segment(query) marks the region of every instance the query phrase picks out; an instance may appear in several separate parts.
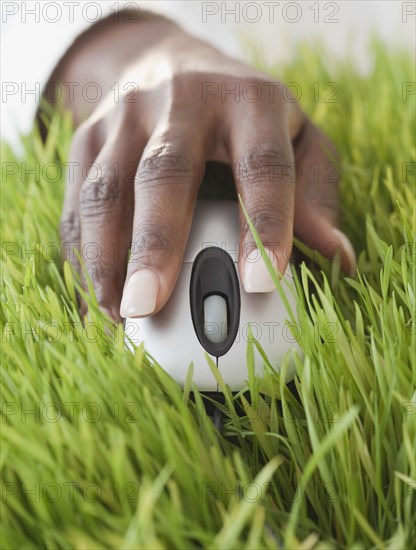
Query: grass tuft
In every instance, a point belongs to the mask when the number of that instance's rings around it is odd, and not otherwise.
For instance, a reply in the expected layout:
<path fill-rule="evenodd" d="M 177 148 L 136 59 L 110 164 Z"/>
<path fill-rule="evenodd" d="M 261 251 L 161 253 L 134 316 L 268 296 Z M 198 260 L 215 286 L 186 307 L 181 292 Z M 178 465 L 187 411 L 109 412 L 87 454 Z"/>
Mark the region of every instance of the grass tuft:
<path fill-rule="evenodd" d="M 358 254 L 357 278 L 344 278 L 329 264 L 301 265 L 295 278 L 299 293 L 296 328 L 288 319 L 288 333 L 299 339 L 304 357 L 297 357 L 296 391 L 292 391 L 264 357 L 265 379 L 255 379 L 253 363 L 263 352 L 254 342 L 247 345 L 248 393 L 231 394 L 219 377 L 226 399 L 222 407 L 227 418 L 223 437 L 218 434 L 205 411 L 204 398 L 193 386 L 191 369 L 183 392 L 140 346 L 134 355 L 124 348 L 122 328 L 113 328 L 94 305 L 95 297 L 87 297 L 92 318 L 83 325 L 74 300 L 79 284 L 68 265 L 62 265 L 57 231 L 63 193 L 63 177 L 58 166 L 66 160 L 71 137 L 69 120 L 55 118 L 45 146 L 35 132 L 24 137 L 24 156 L 18 159 L 7 145 L 2 143 L 2 273 L 1 296 L 2 346 L 1 387 L 1 548 L 257 548 L 331 548 L 409 548 L 416 539 L 416 360 L 416 263 L 414 99 L 403 100 L 402 83 L 416 80 L 411 55 L 386 50 L 373 43 L 374 67 L 370 75 L 360 75 L 349 62 L 325 65 L 323 52 L 302 46 L 290 66 L 268 68 L 286 82 L 297 81 L 305 92 L 301 103 L 313 119 L 333 138 L 342 158 L 343 229 L 351 237 Z M 315 83 L 337 82 L 337 103 L 316 101 L 308 86 Z"/>

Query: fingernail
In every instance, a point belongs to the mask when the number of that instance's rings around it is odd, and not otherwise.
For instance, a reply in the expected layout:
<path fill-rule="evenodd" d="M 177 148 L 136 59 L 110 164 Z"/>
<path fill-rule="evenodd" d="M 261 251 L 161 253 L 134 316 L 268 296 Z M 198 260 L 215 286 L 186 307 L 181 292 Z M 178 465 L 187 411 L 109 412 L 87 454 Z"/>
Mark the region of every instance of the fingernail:
<path fill-rule="evenodd" d="M 145 316 L 151 314 L 155 309 L 160 286 L 159 279 L 155 271 L 142 269 L 136 272 L 131 276 L 124 290 L 120 310 L 120 315 L 124 318 Z"/>
<path fill-rule="evenodd" d="M 247 255 L 244 261 L 243 281 L 246 292 L 251 293 L 264 293 L 273 291 L 276 287 L 265 263 L 259 249 L 255 248 Z M 265 251 L 273 266 L 277 271 L 277 261 L 273 252 L 269 249 L 265 247 Z"/>
<path fill-rule="evenodd" d="M 351 243 L 347 236 L 341 231 L 335 228 L 332 230 L 336 240 L 340 245 L 342 249 L 341 256 L 342 261 L 342 255 L 346 256 L 347 261 L 343 262 L 343 271 L 352 277 L 355 273 L 356 267 L 356 257 L 355 252 Z"/>

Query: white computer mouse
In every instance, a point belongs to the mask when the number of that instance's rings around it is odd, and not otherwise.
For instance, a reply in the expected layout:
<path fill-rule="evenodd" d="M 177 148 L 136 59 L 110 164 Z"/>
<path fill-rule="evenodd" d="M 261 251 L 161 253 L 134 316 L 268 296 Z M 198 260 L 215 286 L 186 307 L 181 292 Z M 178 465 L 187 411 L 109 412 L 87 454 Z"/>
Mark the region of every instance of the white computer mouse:
<path fill-rule="evenodd" d="M 147 352 L 182 386 L 185 382 L 188 369 L 192 361 L 194 368 L 193 379 L 199 390 L 209 392 L 218 392 L 217 382 L 207 362 L 207 353 L 216 363 L 224 381 L 234 391 L 240 390 L 248 380 L 247 359 L 247 344 L 253 337 L 259 342 L 272 366 L 279 371 L 284 357 L 289 350 L 299 350 L 299 346 L 288 326 L 290 316 L 277 290 L 267 293 L 246 293 L 238 273 L 239 228 L 238 215 L 238 203 L 233 201 L 206 200 L 197 204 L 180 274 L 172 294 L 164 308 L 152 317 L 125 319 L 126 344 L 130 346 L 143 342 Z M 289 266 L 282 280 L 282 287 L 292 311 L 296 316 L 296 297 L 293 278 Z M 255 371 L 258 376 L 262 376 L 264 361 L 260 354 L 255 349 Z M 293 361 L 287 372 L 286 382 L 292 380 L 295 373 Z"/>

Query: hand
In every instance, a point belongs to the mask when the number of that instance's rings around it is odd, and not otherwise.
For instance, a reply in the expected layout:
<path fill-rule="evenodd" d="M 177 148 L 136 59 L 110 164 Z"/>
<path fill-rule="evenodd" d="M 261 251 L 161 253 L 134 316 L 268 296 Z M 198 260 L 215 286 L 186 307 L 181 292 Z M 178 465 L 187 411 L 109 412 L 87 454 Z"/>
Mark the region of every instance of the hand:
<path fill-rule="evenodd" d="M 188 237 L 198 190 L 206 161 L 221 161 L 232 166 L 236 187 L 276 269 L 282 274 L 286 269 L 292 247 L 293 233 L 306 244 L 331 259 L 339 248 L 343 272 L 352 273 L 355 267 L 354 251 L 346 236 L 336 229 L 339 215 L 338 174 L 332 163 L 338 159 L 330 141 L 306 116 L 295 101 L 270 77 L 227 57 L 172 25 L 161 41 L 124 65 L 119 80 L 119 90 L 126 89 L 125 95 L 116 104 L 111 93 L 75 132 L 69 161 L 76 166 L 67 187 L 61 227 L 63 244 L 80 242 L 85 269 L 92 279 L 99 305 L 113 318 L 153 315 L 166 304 L 178 277 Z M 252 261 L 257 254 L 256 246 L 244 216 L 240 211 L 240 273 L 246 292 L 267 292 L 274 288 L 263 261 Z"/>

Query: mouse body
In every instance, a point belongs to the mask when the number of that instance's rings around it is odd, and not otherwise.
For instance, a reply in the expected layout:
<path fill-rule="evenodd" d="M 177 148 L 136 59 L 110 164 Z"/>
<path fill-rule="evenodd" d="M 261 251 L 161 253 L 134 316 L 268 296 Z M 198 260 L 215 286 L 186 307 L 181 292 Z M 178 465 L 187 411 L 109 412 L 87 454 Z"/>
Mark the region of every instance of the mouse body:
<path fill-rule="evenodd" d="M 206 392 L 218 392 L 217 381 L 207 363 L 206 354 L 210 355 L 217 365 L 223 379 L 233 392 L 243 388 L 248 377 L 247 364 L 247 343 L 253 338 L 259 342 L 273 368 L 278 370 L 285 354 L 290 350 L 299 350 L 299 346 L 286 323 L 290 318 L 277 289 L 266 293 L 248 293 L 244 290 L 238 271 L 239 230 L 238 213 L 238 203 L 233 201 L 206 200 L 197 203 L 181 270 L 175 287 L 165 307 L 152 317 L 125 319 L 126 344 L 130 346 L 143 342 L 146 350 L 179 384 L 184 385 L 190 363 L 194 366 L 193 379 L 199 390 Z M 282 280 L 282 287 L 292 311 L 296 316 L 296 298 L 293 278 L 289 266 Z M 264 359 L 255 350 L 255 372 L 261 377 Z M 294 378 L 294 366 L 292 362 L 287 372 L 287 382 Z"/>

